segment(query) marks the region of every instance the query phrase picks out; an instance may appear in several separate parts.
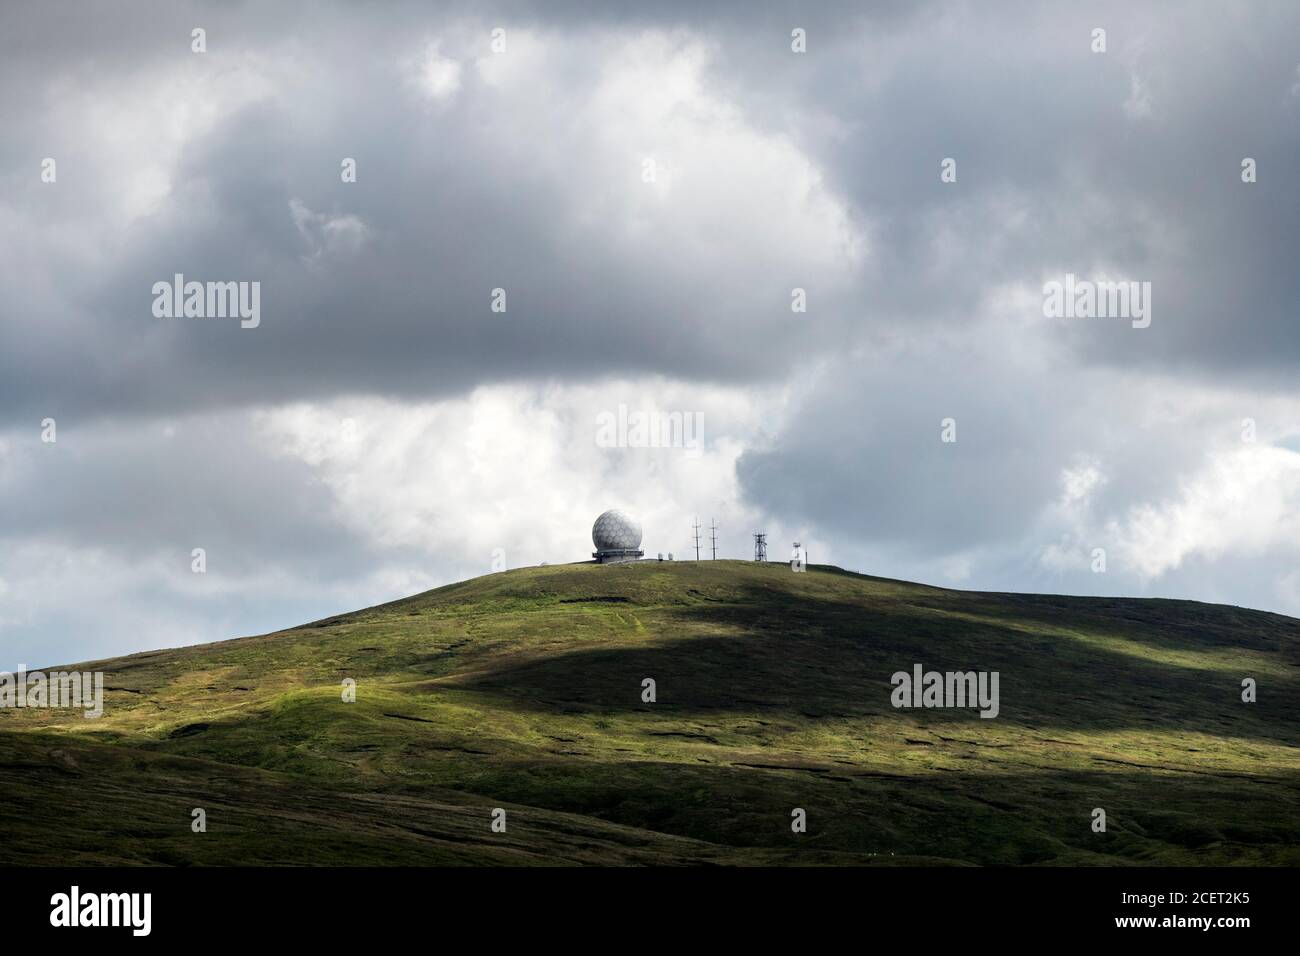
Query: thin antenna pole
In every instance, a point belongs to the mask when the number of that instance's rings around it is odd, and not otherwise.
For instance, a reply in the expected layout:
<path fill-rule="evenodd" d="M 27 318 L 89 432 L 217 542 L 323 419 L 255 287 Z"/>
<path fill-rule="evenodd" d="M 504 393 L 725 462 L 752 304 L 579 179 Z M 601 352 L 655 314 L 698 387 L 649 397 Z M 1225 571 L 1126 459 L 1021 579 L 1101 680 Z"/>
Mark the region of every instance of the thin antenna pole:
<path fill-rule="evenodd" d="M 697 563 L 700 558 L 700 526 L 698 521 L 698 517 L 696 517 L 693 524 L 696 559 Z"/>
<path fill-rule="evenodd" d="M 712 560 L 717 560 L 717 541 L 716 534 L 717 528 L 715 519 L 711 518 L 711 533 L 712 555 Z"/>

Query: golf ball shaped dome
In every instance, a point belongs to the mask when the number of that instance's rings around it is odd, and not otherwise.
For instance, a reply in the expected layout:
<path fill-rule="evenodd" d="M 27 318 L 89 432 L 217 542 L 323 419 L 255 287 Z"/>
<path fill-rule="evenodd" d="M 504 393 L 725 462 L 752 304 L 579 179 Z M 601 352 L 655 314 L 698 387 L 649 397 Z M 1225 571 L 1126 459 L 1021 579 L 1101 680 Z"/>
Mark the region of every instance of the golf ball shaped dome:
<path fill-rule="evenodd" d="M 642 528 L 636 520 L 620 510 L 607 510 L 596 519 L 592 529 L 592 540 L 598 552 L 613 551 L 634 551 L 640 547 L 642 536 Z"/>

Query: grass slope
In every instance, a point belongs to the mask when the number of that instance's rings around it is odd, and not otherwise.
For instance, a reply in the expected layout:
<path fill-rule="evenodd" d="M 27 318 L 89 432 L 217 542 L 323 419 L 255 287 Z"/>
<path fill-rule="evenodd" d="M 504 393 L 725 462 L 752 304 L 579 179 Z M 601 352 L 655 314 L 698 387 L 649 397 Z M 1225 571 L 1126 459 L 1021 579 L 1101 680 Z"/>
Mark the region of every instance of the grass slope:
<path fill-rule="evenodd" d="M 1300 620 L 1196 602 L 969 593 L 872 578 L 821 566 L 797 575 L 784 566 L 720 561 L 539 567 L 488 576 L 275 634 L 79 665 L 106 672 L 106 715 L 92 722 L 71 711 L 0 710 L 0 863 L 323 864 L 703 863 L 1262 864 L 1300 863 Z M 916 663 L 938 670 L 998 670 L 1002 713 L 990 721 L 973 710 L 895 710 L 889 676 Z M 490 832 L 493 807 L 508 809 L 507 833 Z M 1259 703 L 1240 701 L 1243 677 L 1258 681 Z M 207 810 L 208 833 L 190 833 L 193 807 Z M 790 832 L 794 807 L 808 811 L 808 833 Z M 1090 830 L 1093 807 L 1107 810 L 1107 833 Z M 340 682 L 357 680 L 357 702 L 342 703 Z M 657 681 L 657 703 L 640 700 L 645 676 Z"/>

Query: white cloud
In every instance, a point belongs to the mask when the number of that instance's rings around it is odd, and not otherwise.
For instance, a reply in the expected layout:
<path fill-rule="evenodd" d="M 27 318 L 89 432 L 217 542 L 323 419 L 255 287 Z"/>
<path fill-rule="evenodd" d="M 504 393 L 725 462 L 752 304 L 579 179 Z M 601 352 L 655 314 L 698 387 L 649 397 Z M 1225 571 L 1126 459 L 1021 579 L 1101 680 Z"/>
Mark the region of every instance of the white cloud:
<path fill-rule="evenodd" d="M 222 121 L 254 103 L 266 101 L 298 74 L 294 58 L 247 53 L 231 58 L 195 54 L 166 66 L 154 62 L 117 76 L 113 82 L 101 82 L 91 65 L 53 78 L 46 89 L 43 146 L 60 164 L 59 189 L 76 189 L 86 202 L 80 217 L 84 223 L 105 217 L 103 224 L 115 229 L 157 211 L 171 193 L 184 147 L 208 134 Z"/>
<path fill-rule="evenodd" d="M 585 387 L 496 386 L 479 389 L 465 398 L 413 406 L 376 399 L 297 405 L 258 413 L 257 422 L 270 447 L 307 463 L 333 496 L 335 518 L 379 549 L 414 548 L 446 577 L 486 571 L 493 549 L 504 548 L 509 566 L 588 559 L 590 524 L 603 509 L 620 506 L 638 516 L 646 531 L 645 550 L 683 552 L 693 514 L 739 520 L 748 514 L 739 503 L 733 464 L 747 442 L 777 411 L 779 398 L 758 405 L 743 390 L 700 388 L 649 380 Z M 684 412 L 703 415 L 705 443 L 698 457 L 684 448 L 602 448 L 596 444 L 597 414 L 615 410 L 620 401 L 639 411 Z"/>
<path fill-rule="evenodd" d="M 1130 76 L 1130 87 L 1129 94 L 1123 103 L 1123 109 L 1126 116 L 1131 120 L 1144 119 L 1150 117 L 1152 112 L 1152 103 L 1147 81 L 1135 71 Z"/>
<path fill-rule="evenodd" d="M 461 63 L 446 56 L 441 51 L 442 41 L 434 41 L 427 44 L 421 56 L 416 59 L 412 79 L 417 87 L 428 100 L 437 103 L 442 103 L 450 99 L 461 89 Z"/>
<path fill-rule="evenodd" d="M 300 199 L 292 198 L 289 204 L 290 214 L 294 224 L 310 251 L 302 258 L 313 263 L 327 256 L 356 253 L 371 237 L 372 231 L 361 218 L 353 214 L 331 214 L 313 212 Z"/>
<path fill-rule="evenodd" d="M 1063 505 L 1070 506 L 1085 503 L 1094 490 L 1104 483 L 1105 479 L 1096 460 L 1088 460 L 1062 471 Z"/>
<path fill-rule="evenodd" d="M 634 36 L 575 37 L 558 34 L 512 36 L 510 53 L 479 61 L 501 103 L 512 107 L 493 124 L 486 151 L 558 183 L 577 187 L 556 232 L 568 236 L 600 233 L 600 245 L 669 276 L 733 278 L 742 264 L 749 281 L 772 274 L 804 276 L 804 285 L 818 287 L 822 302 L 851 282 L 870 249 L 866 226 L 827 185 L 816 162 L 787 137 L 761 128 L 711 84 L 707 72 L 717 64 L 715 46 L 689 33 L 650 30 Z M 587 53 L 600 51 L 590 87 L 573 90 L 564 65 L 573 58 L 576 43 Z M 655 164 L 655 181 L 643 182 L 643 162 L 651 157 Z M 568 101 L 563 114 L 556 114 L 554 102 Z"/>
<path fill-rule="evenodd" d="M 1176 492 L 1161 500 L 1131 506 L 1123 517 L 1110 521 L 1108 531 L 1122 560 L 1147 578 L 1159 577 L 1193 557 L 1214 561 L 1227 557 L 1253 557 L 1272 552 L 1279 558 L 1300 556 L 1300 454 L 1273 447 L 1248 445 L 1241 448 L 1211 452 L 1202 470 L 1180 479 Z"/>

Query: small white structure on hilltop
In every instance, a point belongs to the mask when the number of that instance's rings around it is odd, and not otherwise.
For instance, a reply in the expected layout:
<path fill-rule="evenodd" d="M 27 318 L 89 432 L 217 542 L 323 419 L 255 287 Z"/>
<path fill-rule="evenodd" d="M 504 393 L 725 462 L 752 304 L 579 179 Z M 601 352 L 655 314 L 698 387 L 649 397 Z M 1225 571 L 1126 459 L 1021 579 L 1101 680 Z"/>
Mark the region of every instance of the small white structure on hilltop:
<path fill-rule="evenodd" d="M 642 529 L 639 523 L 629 515 L 619 510 L 607 510 L 596 519 L 592 529 L 592 538 L 596 551 L 592 554 L 598 563 L 616 563 L 636 561 L 643 557 L 643 552 L 639 550 L 642 539 Z"/>

